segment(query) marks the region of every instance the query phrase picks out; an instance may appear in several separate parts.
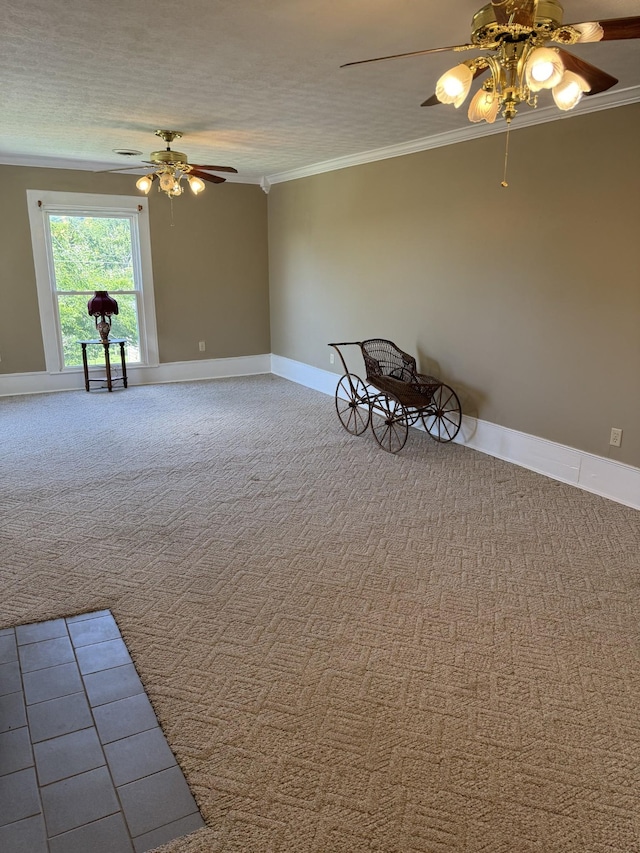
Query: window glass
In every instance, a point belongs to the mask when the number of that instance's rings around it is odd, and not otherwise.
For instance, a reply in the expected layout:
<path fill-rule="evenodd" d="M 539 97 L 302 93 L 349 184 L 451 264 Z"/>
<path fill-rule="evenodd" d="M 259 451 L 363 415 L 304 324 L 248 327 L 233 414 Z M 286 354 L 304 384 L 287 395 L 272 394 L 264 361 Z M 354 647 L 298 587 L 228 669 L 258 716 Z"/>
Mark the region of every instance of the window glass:
<path fill-rule="evenodd" d="M 132 221 L 128 218 L 64 215 L 48 215 L 49 232 L 62 345 L 64 367 L 81 365 L 81 355 L 78 340 L 96 338 L 95 320 L 87 314 L 87 296 L 98 290 L 105 290 L 118 302 L 119 314 L 113 316 L 111 337 L 126 338 L 126 358 L 129 363 L 138 362 L 140 349 L 138 315 L 133 259 Z M 100 363 L 104 356 L 100 351 L 92 348 L 87 352 L 91 362 Z"/>
<path fill-rule="evenodd" d="M 111 317 L 111 338 L 125 339 L 126 361 L 133 365 L 157 364 L 157 343 L 151 271 L 147 208 L 136 199 L 126 197 L 100 196 L 27 190 L 32 231 L 39 303 L 47 369 L 51 372 L 77 368 L 83 363 L 79 340 L 94 340 L 98 338 L 95 321 L 87 312 L 87 303 L 96 290 L 106 290 L 118 303 L 119 313 Z M 104 355 L 99 347 L 88 347 L 87 353 L 89 364 L 102 364 Z"/>

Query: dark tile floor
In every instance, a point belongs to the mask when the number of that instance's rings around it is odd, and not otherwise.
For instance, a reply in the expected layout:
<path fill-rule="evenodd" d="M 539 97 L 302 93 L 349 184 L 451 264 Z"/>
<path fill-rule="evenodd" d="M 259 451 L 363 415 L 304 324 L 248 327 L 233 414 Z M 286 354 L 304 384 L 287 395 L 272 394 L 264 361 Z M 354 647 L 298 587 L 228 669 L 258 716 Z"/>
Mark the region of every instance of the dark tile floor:
<path fill-rule="evenodd" d="M 141 853 L 205 826 L 198 808 L 161 730 L 114 619 L 108 610 L 78 616 L 0 630 L 0 852 L 14 853 Z"/>

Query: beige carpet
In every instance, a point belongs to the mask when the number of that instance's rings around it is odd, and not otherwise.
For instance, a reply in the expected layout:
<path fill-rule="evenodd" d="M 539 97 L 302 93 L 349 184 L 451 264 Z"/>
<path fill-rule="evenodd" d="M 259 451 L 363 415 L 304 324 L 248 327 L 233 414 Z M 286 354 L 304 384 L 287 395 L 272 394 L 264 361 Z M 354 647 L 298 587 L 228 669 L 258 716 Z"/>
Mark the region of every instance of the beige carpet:
<path fill-rule="evenodd" d="M 380 451 L 370 434 L 352 438 L 340 427 L 330 398 L 279 379 L 268 377 L 133 388 L 115 393 L 69 393 L 0 400 L 0 627 L 111 607 L 163 727 L 201 809 L 208 828 L 162 849 L 176 853 L 544 853 L 629 853 L 640 850 L 640 513 L 459 446 L 440 445 L 414 430 L 398 457 Z"/>

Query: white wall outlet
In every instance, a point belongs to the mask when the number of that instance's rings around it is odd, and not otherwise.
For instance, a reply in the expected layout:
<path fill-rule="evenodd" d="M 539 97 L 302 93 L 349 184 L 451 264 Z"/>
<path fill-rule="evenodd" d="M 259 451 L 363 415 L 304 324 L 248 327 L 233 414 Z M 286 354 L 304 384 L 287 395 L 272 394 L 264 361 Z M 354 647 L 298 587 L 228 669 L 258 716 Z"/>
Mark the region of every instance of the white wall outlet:
<path fill-rule="evenodd" d="M 330 364 L 334 364 L 335 362 L 335 354 L 334 352 L 330 352 L 329 358 Z"/>
<path fill-rule="evenodd" d="M 622 439 L 622 429 L 616 428 L 612 428 L 610 436 L 610 445 L 613 446 L 620 447 Z"/>
<path fill-rule="evenodd" d="M 199 350 L 200 352 L 204 352 L 206 348 L 205 343 L 205 341 L 199 341 Z"/>

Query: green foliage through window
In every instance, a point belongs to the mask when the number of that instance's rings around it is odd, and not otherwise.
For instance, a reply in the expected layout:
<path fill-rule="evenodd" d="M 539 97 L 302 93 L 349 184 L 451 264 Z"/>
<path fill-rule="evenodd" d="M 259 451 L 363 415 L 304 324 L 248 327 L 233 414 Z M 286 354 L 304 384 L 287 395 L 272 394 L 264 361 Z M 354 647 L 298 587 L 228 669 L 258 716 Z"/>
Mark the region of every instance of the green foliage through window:
<path fill-rule="evenodd" d="M 87 303 L 95 290 L 107 290 L 118 302 L 119 314 L 112 317 L 111 337 L 126 338 L 127 361 L 135 363 L 140 360 L 139 353 L 138 294 L 134 274 L 131 220 L 125 217 L 96 217 L 68 215 L 50 215 L 49 220 L 52 252 L 65 367 L 81 365 L 81 350 L 78 340 L 97 338 L 94 319 L 87 314 Z M 103 362 L 102 352 L 97 350 L 90 353 L 90 362 L 98 364 Z"/>

